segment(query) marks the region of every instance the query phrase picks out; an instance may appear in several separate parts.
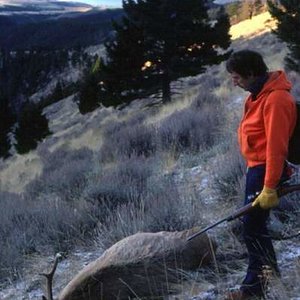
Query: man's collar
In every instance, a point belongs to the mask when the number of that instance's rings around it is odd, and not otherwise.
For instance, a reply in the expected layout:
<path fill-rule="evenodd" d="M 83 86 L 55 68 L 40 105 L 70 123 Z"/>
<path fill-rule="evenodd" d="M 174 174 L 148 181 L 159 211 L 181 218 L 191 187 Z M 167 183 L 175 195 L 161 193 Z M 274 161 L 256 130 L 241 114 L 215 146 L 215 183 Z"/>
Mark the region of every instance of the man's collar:
<path fill-rule="evenodd" d="M 256 97 L 262 89 L 264 85 L 267 81 L 269 76 L 267 72 L 266 74 L 263 75 L 258 77 L 249 87 L 248 90 L 252 95 L 252 99 L 255 100 L 256 100 Z"/>

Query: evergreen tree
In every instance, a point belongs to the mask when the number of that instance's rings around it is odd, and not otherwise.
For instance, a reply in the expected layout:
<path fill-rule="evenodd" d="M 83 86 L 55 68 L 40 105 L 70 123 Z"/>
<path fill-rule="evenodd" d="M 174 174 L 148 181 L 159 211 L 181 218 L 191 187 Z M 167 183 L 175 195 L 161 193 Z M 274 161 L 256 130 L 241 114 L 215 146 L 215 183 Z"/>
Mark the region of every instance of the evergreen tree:
<path fill-rule="evenodd" d="M 278 25 L 274 31 L 278 36 L 282 40 L 287 43 L 287 45 L 290 51 L 285 60 L 287 67 L 299 73 L 300 71 L 300 14 L 300 2 L 296 0 L 288 0 L 272 1 L 268 0 L 268 4 L 269 10 L 272 16 L 277 19 Z"/>
<path fill-rule="evenodd" d="M 78 103 L 79 111 L 83 114 L 90 112 L 97 108 L 100 104 L 99 97 L 99 84 L 98 86 L 99 81 L 97 77 L 92 73 L 88 73 L 84 78 L 82 83 L 80 87 L 79 94 Z"/>
<path fill-rule="evenodd" d="M 162 97 L 165 102 L 170 100 L 171 96 L 170 84 L 172 80 L 187 76 L 192 76 L 203 72 L 207 66 L 218 63 L 227 58 L 228 53 L 219 53 L 219 48 L 226 49 L 230 46 L 230 37 L 228 33 L 230 25 L 228 18 L 221 6 L 216 20 L 211 20 L 208 15 L 208 10 L 213 1 L 210 0 L 123 0 L 124 16 L 121 23 L 113 25 L 116 31 L 116 40 L 106 45 L 108 57 L 108 61 L 103 68 L 101 76 L 102 87 L 100 95 L 108 105 L 121 103 L 140 96 L 144 96 L 158 91 L 162 91 Z"/>
<path fill-rule="evenodd" d="M 60 81 L 58 81 L 53 91 L 52 96 L 53 103 L 56 102 L 57 102 L 65 97 L 64 92 L 64 87 L 62 82 Z"/>
<path fill-rule="evenodd" d="M 8 103 L 8 99 L 1 91 L 0 94 L 0 144 L 0 157 L 5 158 L 9 156 L 10 144 L 8 133 L 10 132 L 11 128 L 15 121 L 15 119 L 11 110 Z"/>
<path fill-rule="evenodd" d="M 19 116 L 18 121 L 18 126 L 15 132 L 15 137 L 17 142 L 16 146 L 16 150 L 21 154 L 29 152 L 31 149 L 35 149 L 37 147 L 37 143 L 50 134 L 48 126 L 48 121 L 46 117 L 42 113 L 42 111 L 39 106 L 33 103 L 27 102 L 24 106 Z"/>
<path fill-rule="evenodd" d="M 101 77 L 103 65 L 102 59 L 97 57 L 96 61 L 94 63 L 91 68 L 91 70 L 86 73 L 83 79 L 79 90 L 78 105 L 80 112 L 83 114 L 90 112 L 100 106 L 100 97 L 101 81 Z"/>
<path fill-rule="evenodd" d="M 52 99 L 50 100 L 48 105 L 51 105 L 49 104 L 54 103 L 59 101 L 69 96 L 68 91 L 68 90 L 70 86 L 66 85 L 63 81 L 58 81 L 50 97 Z"/>
<path fill-rule="evenodd" d="M 10 146 L 11 148 L 9 137 L 8 135 L 15 120 L 12 111 L 11 107 L 9 105 L 9 101 L 8 90 L 7 86 L 9 75 L 8 77 L 7 64 L 7 55 L 4 49 L 0 49 L 0 158 L 7 158 L 9 155 Z"/>
<path fill-rule="evenodd" d="M 109 62 L 102 65 L 102 72 L 100 76 L 102 84 L 101 91 L 102 104 L 107 105 L 116 105 L 133 98 L 147 95 L 146 83 L 147 73 L 143 74 L 143 66 L 147 60 L 146 56 L 145 39 L 142 26 L 140 24 L 139 16 L 134 15 L 130 17 L 123 17 L 122 24 L 113 23 L 113 27 L 116 32 L 116 36 L 114 41 L 106 44 L 106 49 Z M 132 9 L 126 6 L 125 11 Z"/>

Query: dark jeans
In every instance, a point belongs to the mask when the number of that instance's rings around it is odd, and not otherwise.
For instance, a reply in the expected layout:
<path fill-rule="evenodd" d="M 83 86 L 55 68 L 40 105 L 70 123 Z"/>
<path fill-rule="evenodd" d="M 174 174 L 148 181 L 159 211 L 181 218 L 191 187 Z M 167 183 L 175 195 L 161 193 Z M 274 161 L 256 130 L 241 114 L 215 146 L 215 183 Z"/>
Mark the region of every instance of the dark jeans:
<path fill-rule="evenodd" d="M 262 273 L 262 267 L 266 265 L 270 266 L 279 276 L 279 270 L 277 264 L 276 255 L 273 246 L 271 238 L 269 235 L 267 227 L 267 222 L 269 215 L 269 210 L 264 210 L 260 208 L 256 208 L 254 211 L 243 217 L 243 222 L 244 228 L 243 233 L 249 257 L 249 262 L 246 276 L 242 284 L 241 288 L 245 293 L 253 295 L 262 295 L 264 286 L 263 280 L 260 276 Z M 265 165 L 260 165 L 250 168 L 248 168 L 246 178 L 245 205 L 254 201 L 255 195 L 261 191 L 263 187 L 265 174 Z"/>

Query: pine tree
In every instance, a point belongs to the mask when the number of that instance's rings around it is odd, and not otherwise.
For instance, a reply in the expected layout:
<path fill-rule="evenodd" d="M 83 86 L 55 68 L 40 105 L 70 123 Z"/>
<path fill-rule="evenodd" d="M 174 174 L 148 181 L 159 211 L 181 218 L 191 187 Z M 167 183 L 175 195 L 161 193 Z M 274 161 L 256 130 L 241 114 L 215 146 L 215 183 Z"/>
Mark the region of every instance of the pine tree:
<path fill-rule="evenodd" d="M 80 85 L 78 100 L 79 111 L 83 114 L 90 112 L 100 106 L 100 98 L 101 80 L 101 76 L 103 67 L 103 63 L 102 59 L 97 57 L 96 60 L 89 70 L 85 74 L 81 84 Z"/>
<path fill-rule="evenodd" d="M 1 92 L 0 93 L 0 145 L 0 157 L 5 158 L 9 157 L 9 151 L 11 146 L 10 143 L 8 135 L 15 120 L 14 116 L 9 106 L 8 98 Z"/>
<path fill-rule="evenodd" d="M 230 25 L 229 20 L 223 9 L 220 8 L 217 20 L 211 20 L 208 15 L 208 10 L 213 1 L 209 0 L 123 0 L 124 16 L 121 23 L 113 25 L 116 31 L 116 39 L 107 45 L 108 60 L 103 69 L 102 80 L 102 98 L 108 97 L 110 100 L 115 99 L 116 103 L 125 102 L 130 99 L 160 91 L 165 102 L 170 100 L 171 96 L 170 82 L 181 77 L 191 76 L 204 72 L 207 66 L 218 63 L 227 58 L 227 52 L 221 54 L 218 50 L 228 48 L 230 44 L 230 37 L 228 33 Z"/>
<path fill-rule="evenodd" d="M 57 102 L 65 97 L 64 90 L 64 86 L 62 82 L 60 81 L 58 81 L 53 91 L 52 95 L 52 99 L 53 103 Z"/>
<path fill-rule="evenodd" d="M 146 60 L 145 56 L 146 52 L 143 30 L 139 23 L 139 19 L 134 15 L 130 17 L 123 17 L 122 24 L 113 23 L 113 27 L 116 32 L 116 37 L 114 41 L 106 44 L 106 49 L 109 62 L 102 65 L 102 72 L 100 76 L 102 84 L 101 91 L 102 104 L 106 105 L 113 105 L 115 106 L 130 99 L 147 94 L 146 90 L 147 82 L 147 75 L 143 73 L 142 69 Z M 125 11 L 130 10 L 130 3 L 129 7 L 124 6 Z"/>
<path fill-rule="evenodd" d="M 84 78 L 82 83 L 80 87 L 79 94 L 78 103 L 79 111 L 83 114 L 90 112 L 97 108 L 100 104 L 99 97 L 99 84 L 98 86 L 99 81 L 97 77 L 92 73 L 88 73 Z"/>
<path fill-rule="evenodd" d="M 0 158 L 7 158 L 9 155 L 10 146 L 10 141 L 8 135 L 15 120 L 10 106 L 9 107 L 8 87 L 7 89 L 8 83 L 8 78 L 9 78 L 6 66 L 7 64 L 7 56 L 4 50 L 0 48 Z"/>
<path fill-rule="evenodd" d="M 29 152 L 31 150 L 36 148 L 39 141 L 40 141 L 48 135 L 50 134 L 47 118 L 42 114 L 42 111 L 37 104 L 27 102 L 22 109 L 18 119 L 18 126 L 15 132 L 15 137 L 17 142 L 16 147 L 17 152 L 21 154 Z"/>
<path fill-rule="evenodd" d="M 287 43 L 287 45 L 290 51 L 285 60 L 287 67 L 300 73 L 300 17 L 300 2 L 296 0 L 288 0 L 272 1 L 268 0 L 268 4 L 269 10 L 271 14 L 278 22 L 278 26 L 274 31 L 280 39 Z"/>

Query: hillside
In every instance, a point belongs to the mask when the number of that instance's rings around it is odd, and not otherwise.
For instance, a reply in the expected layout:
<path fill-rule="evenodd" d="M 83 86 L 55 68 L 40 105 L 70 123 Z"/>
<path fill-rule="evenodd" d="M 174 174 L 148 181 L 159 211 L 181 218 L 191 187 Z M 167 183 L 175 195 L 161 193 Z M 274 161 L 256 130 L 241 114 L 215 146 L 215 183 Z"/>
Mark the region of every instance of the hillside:
<path fill-rule="evenodd" d="M 45 113 L 50 122 L 50 130 L 54 134 L 44 142 L 51 152 L 55 149 L 59 148 L 62 144 L 73 149 L 77 149 L 82 146 L 86 146 L 93 150 L 98 150 L 101 145 L 101 136 L 99 140 L 99 132 L 101 125 L 106 123 L 111 119 L 117 119 L 120 112 L 111 108 L 98 110 L 84 116 L 79 113 L 77 106 L 73 101 L 73 96 L 66 99 L 45 109 Z M 274 60 L 272 55 L 265 57 L 271 68 L 275 69 L 282 66 L 283 56 L 287 48 L 281 46 L 278 42 L 274 42 L 270 35 L 260 36 L 270 30 L 269 24 L 270 16 L 267 12 L 261 15 L 253 17 L 252 21 L 248 20 L 244 21 L 239 24 L 232 26 L 230 33 L 233 40 L 232 49 L 246 47 L 249 43 L 248 38 L 257 38 L 258 42 L 261 40 L 270 47 L 264 49 L 264 43 L 260 47 L 259 42 L 253 43 L 258 51 L 268 52 L 271 46 L 275 49 L 271 49 L 279 59 Z M 12 157 L 9 162 L 5 162 L 4 165 L 9 165 L 9 168 L 3 167 L 1 179 L 2 189 L 9 191 L 16 191 L 21 192 L 26 184 L 34 177 L 41 172 L 41 166 L 35 150 L 29 154 Z M 182 94 L 171 105 L 162 108 L 162 110 L 154 120 L 148 122 L 155 122 L 170 115 L 176 110 L 182 109 L 188 104 L 190 100 L 184 101 L 181 104 Z M 183 90 L 192 85 L 191 95 L 196 94 L 202 87 L 197 85 L 201 83 L 201 79 L 204 75 L 193 78 L 188 78 L 182 82 L 173 83 L 173 85 L 179 85 Z M 127 109 L 130 113 L 135 113 L 153 101 L 152 99 L 145 99 L 142 101 L 138 100 L 132 103 Z M 227 79 L 225 84 L 217 87 L 215 93 L 230 93 Z M 27 165 L 32 160 L 34 167 L 31 173 L 31 168 L 23 171 L 23 166 Z M 226 76 L 222 65 L 220 73 L 218 77 Z M 82 132 L 75 131 L 79 126 Z M 190 98 L 183 92 L 184 98 Z M 281 47 L 280 52 L 274 47 Z M 205 77 L 212 77 L 208 72 Z M 16 177 L 17 182 L 11 179 Z M 20 173 L 15 171 L 16 169 L 21 171 Z M 219 69 L 217 66 L 213 69 Z M 67 74 L 62 75 L 67 77 Z M 240 39 L 236 38 L 243 37 Z M 224 96 L 229 97 L 229 95 Z"/>
<path fill-rule="evenodd" d="M 9 50 L 47 49 L 49 50 L 60 49 L 67 49 L 77 47 L 85 47 L 102 43 L 111 35 L 111 19 L 118 20 L 122 14 L 122 9 L 114 9 L 98 10 L 94 9 L 83 13 L 55 14 L 30 15 L 26 14 L 20 15 L 0 16 L 0 43 L 2 48 Z"/>
<path fill-rule="evenodd" d="M 271 29 L 275 27 L 275 22 L 272 18 L 269 12 L 265 12 L 261 14 L 256 16 L 255 16 L 251 19 L 252 20 L 248 19 L 237 24 L 232 26 L 230 30 L 231 38 L 234 40 L 238 38 L 245 38 L 249 39 L 252 37 L 254 37 L 262 34 L 271 31 Z"/>
<path fill-rule="evenodd" d="M 0 14 L 7 14 L 5 15 L 16 13 L 22 13 L 26 12 L 31 13 L 65 13 L 73 11 L 86 11 L 92 8 L 92 6 L 87 4 L 73 1 L 72 2 L 52 0 L 53 1 L 43 0 L 31 0 L 27 1 L 19 0 L 0 0 Z"/>
<path fill-rule="evenodd" d="M 237 150 L 235 132 L 242 106 L 243 93 L 238 89 L 234 88 L 223 65 L 208 68 L 206 73 L 172 83 L 180 92 L 170 104 L 162 106 L 159 99 L 152 98 L 135 100 L 125 109 L 101 108 L 85 115 L 80 115 L 73 95 L 44 109 L 44 113 L 49 120 L 50 130 L 54 133 L 40 143 L 37 149 L 25 155 L 16 155 L 0 163 L 0 181 L 2 200 L 0 219 L 14 235 L 7 234 L 7 243 L 0 242 L 0 248 L 4 250 L 1 270 L 11 267 L 10 275 L 0 291 L 0 300 L 42 299 L 42 281 L 39 274 L 48 268 L 56 251 L 64 251 L 66 255 L 55 276 L 55 296 L 78 270 L 101 254 L 105 249 L 118 240 L 137 231 L 179 230 L 197 225 L 204 226 L 219 219 L 240 205 L 244 167 Z M 234 234 L 239 225 L 223 226 L 211 232 L 219 246 L 217 259 L 221 260 L 212 268 L 189 274 L 187 282 L 183 282 L 180 295 L 171 299 L 218 299 L 226 289 L 239 283 L 246 266 L 243 247 L 238 237 Z M 231 27 L 233 49 L 249 48 L 261 51 L 271 69 L 283 68 L 283 61 L 287 48 L 271 34 L 266 22 L 270 18 L 266 13 Z M 273 293 L 279 293 L 279 298 L 271 294 L 270 299 L 296 299 L 299 290 L 295 274 L 299 274 L 298 251 L 299 241 L 276 241 L 280 263 L 286 269 L 282 281 L 273 282 Z M 146 215 L 133 209 L 128 203 L 128 198 L 136 200 L 141 198 L 150 214 Z M 107 211 L 99 205 L 100 200 L 121 202 L 119 206 Z M 299 94 L 300 79 L 296 74 L 290 73 L 291 79 L 295 84 L 295 92 Z M 9 223 L 9 217 L 15 213 L 17 217 L 13 225 Z M 26 259 L 17 255 L 20 248 Z M 126 228 L 120 219 L 120 214 L 125 221 Z M 18 268 L 18 263 L 23 265 L 22 272 Z"/>

